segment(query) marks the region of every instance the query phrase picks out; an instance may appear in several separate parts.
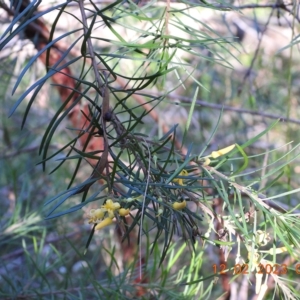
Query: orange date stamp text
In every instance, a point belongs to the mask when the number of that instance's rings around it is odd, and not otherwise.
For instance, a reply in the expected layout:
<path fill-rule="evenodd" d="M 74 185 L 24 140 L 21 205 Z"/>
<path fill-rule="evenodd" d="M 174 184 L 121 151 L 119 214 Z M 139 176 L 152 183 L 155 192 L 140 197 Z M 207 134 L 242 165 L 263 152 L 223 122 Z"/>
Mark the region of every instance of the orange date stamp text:
<path fill-rule="evenodd" d="M 256 273 L 259 274 L 268 274 L 283 275 L 288 273 L 288 266 L 285 264 L 259 264 L 256 269 Z M 240 274 L 245 275 L 249 274 L 249 265 L 247 264 L 235 264 L 233 267 L 233 273 L 234 275 L 238 275 Z M 213 263 L 212 267 L 214 274 L 226 275 L 229 270 L 226 264 L 222 263 L 218 265 Z M 296 274 L 300 274 L 300 263 L 297 263 L 294 270 Z"/>

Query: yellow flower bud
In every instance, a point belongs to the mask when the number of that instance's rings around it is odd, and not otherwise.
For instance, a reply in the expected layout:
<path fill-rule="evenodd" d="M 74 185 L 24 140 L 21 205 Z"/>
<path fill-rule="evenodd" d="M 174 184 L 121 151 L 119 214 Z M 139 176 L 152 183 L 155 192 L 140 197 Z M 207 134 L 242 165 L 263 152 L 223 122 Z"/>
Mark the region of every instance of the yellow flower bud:
<path fill-rule="evenodd" d="M 173 205 L 172 205 L 175 210 L 181 210 L 185 208 L 186 206 L 186 200 L 185 200 L 181 202 L 174 202 Z"/>
<path fill-rule="evenodd" d="M 172 180 L 174 183 L 178 183 L 178 185 L 183 185 L 183 179 L 181 178 L 176 178 Z M 182 170 L 179 174 L 179 176 L 184 176 L 188 175 L 188 172 L 186 170 Z"/>
<path fill-rule="evenodd" d="M 91 209 L 89 213 L 89 224 L 93 223 L 97 223 L 98 221 L 104 217 L 104 211 L 103 213 L 102 209 Z"/>
<path fill-rule="evenodd" d="M 102 219 L 104 217 L 105 211 L 102 209 L 96 209 L 94 213 L 94 216 L 98 219 Z"/>
<path fill-rule="evenodd" d="M 274 248 L 276 249 L 270 248 L 269 250 L 269 254 L 273 255 L 276 254 L 282 253 L 288 251 L 287 248 L 288 247 L 282 247 L 278 248 Z M 266 252 L 265 250 L 264 252 Z"/>
<path fill-rule="evenodd" d="M 109 218 L 106 218 L 100 222 L 100 223 L 96 225 L 95 230 L 99 230 L 103 228 L 112 224 L 113 222 L 113 220 L 112 219 L 108 217 Z"/>
<path fill-rule="evenodd" d="M 127 208 L 129 209 L 121 208 L 119 210 L 119 215 L 121 216 L 125 216 L 129 214 L 130 210 L 131 209 Z"/>
<path fill-rule="evenodd" d="M 163 209 L 161 208 L 158 209 L 158 214 L 155 216 L 158 217 L 162 214 L 163 214 Z"/>
<path fill-rule="evenodd" d="M 210 164 L 211 160 L 207 157 L 206 156 L 203 164 L 204 166 L 208 166 Z"/>
<path fill-rule="evenodd" d="M 111 210 L 113 211 L 120 208 L 120 204 L 116 202 L 114 202 L 110 199 L 109 199 L 104 203 L 106 204 L 102 205 L 102 208 L 108 211 Z"/>
<path fill-rule="evenodd" d="M 214 158 L 218 158 L 220 156 L 224 155 L 228 153 L 235 148 L 235 144 L 232 145 L 227 147 L 219 150 L 217 151 L 213 151 L 210 156 L 210 157 Z"/>
<path fill-rule="evenodd" d="M 113 200 L 109 199 L 107 199 L 104 205 L 102 205 L 101 209 L 102 211 L 107 213 L 109 218 L 114 218 L 114 211 L 119 209 L 121 207 L 119 203 L 117 202 L 113 202 Z"/>

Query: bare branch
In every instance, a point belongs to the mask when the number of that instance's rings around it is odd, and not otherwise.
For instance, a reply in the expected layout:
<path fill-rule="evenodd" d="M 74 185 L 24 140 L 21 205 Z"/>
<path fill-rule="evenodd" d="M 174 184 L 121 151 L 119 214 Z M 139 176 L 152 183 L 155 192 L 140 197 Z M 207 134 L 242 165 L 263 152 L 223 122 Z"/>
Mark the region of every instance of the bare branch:
<path fill-rule="evenodd" d="M 206 107 L 218 110 L 230 111 L 238 113 L 248 114 L 255 115 L 266 118 L 279 120 L 282 122 L 292 123 L 300 125 L 300 120 L 292 118 L 287 118 L 283 116 L 270 113 L 260 112 L 262 111 L 256 111 L 248 109 L 238 108 L 226 105 L 212 103 L 199 99 L 197 99 L 195 103 L 200 106 Z M 184 103 L 190 103 L 193 101 L 188 97 L 175 94 L 167 94 L 166 97 L 179 100 Z M 153 91 L 145 90 L 145 91 L 148 95 L 150 94 L 160 96 L 161 96 L 165 95 L 162 93 L 156 93 L 154 94 Z M 144 96 L 147 94 L 143 94 Z"/>

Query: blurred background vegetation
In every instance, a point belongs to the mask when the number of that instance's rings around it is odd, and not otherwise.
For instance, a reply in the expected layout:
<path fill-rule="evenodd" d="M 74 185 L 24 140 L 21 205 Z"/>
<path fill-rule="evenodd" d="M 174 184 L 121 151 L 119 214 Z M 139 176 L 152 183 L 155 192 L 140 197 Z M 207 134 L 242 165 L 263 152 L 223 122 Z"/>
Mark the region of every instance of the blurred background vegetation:
<path fill-rule="evenodd" d="M 43 206 L 47 200 L 65 190 L 75 169 L 71 159 L 52 174 L 48 174 L 59 164 L 60 153 L 48 162 L 45 173 L 40 164 L 39 148 L 44 132 L 61 104 L 60 95 L 49 80 L 45 83 L 36 98 L 22 130 L 21 126 L 30 97 L 26 98 L 9 118 L 12 107 L 28 87 L 35 83 L 46 68 L 37 60 L 27 71 L 14 95 L 11 93 L 21 71 L 37 53 L 32 42 L 19 33 L 0 51 L 0 98 L 1 104 L 0 143 L 0 299 L 240 299 L 257 299 L 253 277 L 241 276 L 216 276 L 213 265 L 220 267 L 220 249 L 197 238 L 193 249 L 187 246 L 184 240 L 175 235 L 164 262 L 160 265 L 161 245 L 157 244 L 150 255 L 150 239 L 142 240 L 144 258 L 143 271 L 148 276 L 144 282 L 136 282 L 138 254 L 124 261 L 115 225 L 95 233 L 86 253 L 85 248 L 91 231 L 86 208 L 54 219 L 44 220 L 48 210 Z M 159 138 L 164 134 L 164 126 L 171 127 L 177 123 L 176 138 L 187 149 L 193 142 L 193 152 L 198 154 L 205 148 L 205 155 L 232 144 L 244 144 L 280 118 L 280 122 L 257 141 L 245 149 L 249 162 L 243 182 L 253 183 L 255 178 L 260 178 L 252 187 L 269 197 L 298 189 L 300 168 L 298 158 L 267 179 L 262 176 L 271 169 L 263 167 L 277 160 L 299 143 L 299 112 L 300 76 L 299 33 L 300 28 L 299 3 L 295 1 L 236 1 L 119 1 L 118 5 L 132 14 L 125 19 L 126 26 L 115 26 L 118 33 L 125 38 L 135 40 L 130 32 L 131 27 L 145 30 L 148 21 L 145 16 L 156 18 L 169 10 L 169 34 L 187 40 L 191 29 L 198 30 L 205 42 L 179 50 L 169 67 L 178 69 L 159 78 L 153 85 L 137 93 L 157 96 L 169 92 L 155 109 L 156 119 L 149 115 L 144 118 L 144 124 L 138 127 L 140 133 Z M 56 26 L 55 37 L 75 29 L 74 16 L 80 18 L 78 3 L 71 2 Z M 53 153 L 62 147 L 72 136 L 71 124 L 65 118 L 59 125 L 49 147 Z M 294 270 L 298 259 L 284 253 L 277 259 L 279 264 L 286 263 L 290 269 L 284 278 L 286 286 L 292 290 L 300 285 L 299 276 Z M 46 12 L 42 17 L 50 29 L 56 18 L 57 10 L 52 11 L 56 1 L 43 1 L 37 10 Z M 124 60 L 116 68 L 119 73 L 135 72 L 144 56 L 135 55 L 135 59 Z M 299 192 L 277 198 L 275 204 L 288 210 L 299 205 Z M 12 7 L 4 1 L 0 7 L 0 35 L 5 32 L 13 18 L 5 7 Z M 99 42 L 97 51 L 109 55 L 121 55 L 122 45 Z M 284 299 L 283 295 L 276 291 L 274 281 L 269 281 L 265 299 Z M 110 40 L 112 33 L 102 24 L 96 28 L 94 34 Z M 91 175 L 88 165 L 79 170 L 77 180 L 79 184 Z M 80 203 L 81 195 L 68 199 L 68 207 Z M 63 41 L 70 45 L 79 35 L 75 31 Z M 101 10 L 114 1 L 93 1 Z M 236 249 L 229 256 L 228 267 L 235 266 Z M 139 105 L 134 97 L 125 102 L 131 108 Z M 192 100 L 197 97 L 191 120 L 189 116 Z M 88 12 L 92 12 L 94 6 L 88 1 L 84 1 Z M 203 234 L 208 231 L 209 224 L 203 224 Z M 300 299 L 295 290 L 290 299 Z M 139 16 L 144 9 L 146 15 L 139 19 L 133 15 Z M 185 134 L 187 119 L 192 123 Z M 137 115 L 143 112 L 142 107 L 134 111 Z M 156 67 L 148 64 L 150 74 Z M 72 67 L 74 72 L 78 72 L 75 63 Z M 116 13 L 108 11 L 112 19 Z M 146 60 L 157 59 L 156 54 Z M 118 102 L 112 99 L 112 107 Z"/>

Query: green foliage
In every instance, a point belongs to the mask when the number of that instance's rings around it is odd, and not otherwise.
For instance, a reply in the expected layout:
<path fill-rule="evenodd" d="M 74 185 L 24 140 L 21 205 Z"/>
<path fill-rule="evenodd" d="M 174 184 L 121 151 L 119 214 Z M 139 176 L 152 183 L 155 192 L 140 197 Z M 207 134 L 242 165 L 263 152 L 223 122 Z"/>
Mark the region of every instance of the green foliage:
<path fill-rule="evenodd" d="M 258 52 L 261 40 L 252 58 L 243 56 L 241 44 L 234 38 L 225 35 L 202 19 L 205 12 L 229 12 L 240 9 L 226 3 L 212 4 L 205 2 L 184 1 L 180 4 L 132 1 L 117 1 L 106 4 L 80 1 L 42 6 L 41 1 L 11 3 L 11 7 L 1 3 L 2 10 L 10 14 L 6 28 L 1 29 L 0 50 L 10 49 L 14 40 L 29 39 L 37 50 L 19 61 L 12 51 L 0 58 L 8 66 L 1 71 L 2 124 L 3 152 L 1 159 L 1 190 L 10 204 L 3 204 L 2 231 L 1 235 L 0 296 L 6 298 L 104 298 L 133 299 L 141 289 L 146 299 L 203 299 L 218 298 L 224 291 L 216 283 L 226 276 L 239 284 L 243 274 L 256 285 L 255 291 L 249 287 L 249 295 L 257 293 L 261 299 L 268 296 L 269 278 L 273 278 L 276 287 L 271 291 L 289 299 L 300 299 L 292 272 L 282 258 L 285 252 L 297 260 L 300 236 L 298 215 L 296 170 L 291 167 L 299 161 L 299 144 L 281 138 L 282 143 L 276 143 L 275 134 L 293 136 L 293 124 L 299 124 L 298 120 L 291 119 L 292 103 L 282 107 L 286 99 L 273 105 L 271 114 L 264 112 L 270 95 L 278 95 L 278 85 L 260 87 L 250 82 L 254 67 L 263 68 L 265 56 Z M 111 222 L 115 224 L 123 244 L 140 245 L 130 262 L 122 262 L 122 254 Z M 281 51 L 290 49 L 287 94 L 292 94 L 292 49 L 298 42 L 295 36 L 290 43 L 281 47 Z M 247 60 L 249 67 L 242 80 L 230 76 L 238 63 Z M 50 15 L 51 27 L 48 34 L 37 19 Z M 287 123 L 265 121 L 266 118 L 276 119 L 283 114 Z M 237 102 L 242 107 L 235 116 L 229 112 Z M 11 92 L 14 96 L 9 113 L 7 100 Z M 15 124 L 23 128 L 23 137 L 16 133 Z M 244 114 L 257 115 L 262 120 L 248 119 Z M 36 36 L 29 33 L 38 25 L 39 31 Z M 276 272 L 265 273 L 269 264 Z M 22 273 L 18 274 L 16 265 L 23 265 Z M 264 24 L 269 25 L 274 7 L 272 11 Z M 54 174 L 41 176 L 43 170 Z M 132 233 L 137 235 L 136 241 L 131 240 Z M 71 29 L 61 24 L 72 23 Z M 173 94 L 184 90 L 186 95 Z M 186 117 L 175 115 L 176 110 Z M 30 172 L 35 163 L 38 168 Z M 212 108 L 209 112 L 203 105 Z M 41 212 L 41 201 L 45 204 Z"/>

